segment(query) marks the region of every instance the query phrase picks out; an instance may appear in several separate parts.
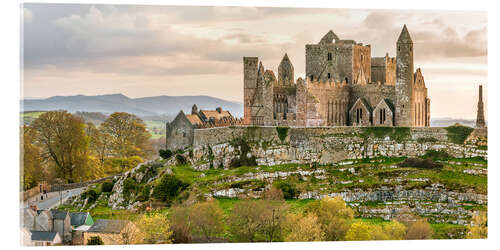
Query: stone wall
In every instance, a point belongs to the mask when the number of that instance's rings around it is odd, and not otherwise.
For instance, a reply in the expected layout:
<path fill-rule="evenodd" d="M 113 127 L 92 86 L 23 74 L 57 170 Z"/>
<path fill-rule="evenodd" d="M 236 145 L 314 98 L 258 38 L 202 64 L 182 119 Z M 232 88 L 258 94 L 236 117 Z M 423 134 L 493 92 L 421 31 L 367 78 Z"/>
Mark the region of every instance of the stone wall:
<path fill-rule="evenodd" d="M 201 129 L 195 130 L 195 138 L 192 150 L 194 154 L 191 160 L 195 168 L 203 169 L 222 166 L 228 167 L 232 159 L 240 157 L 239 146 L 234 144 L 234 140 L 241 138 L 250 148 L 247 157 L 254 156 L 258 164 L 271 165 L 293 163 L 308 164 L 316 162 L 322 164 L 336 163 L 348 159 L 358 159 L 382 156 L 416 156 L 423 155 L 428 150 L 443 150 L 456 157 L 472 157 L 479 156 L 487 158 L 487 150 L 474 144 L 455 144 L 448 141 L 447 132 L 445 128 L 393 128 L 386 135 L 382 134 L 374 135 L 372 129 L 390 129 L 388 128 L 343 127 L 289 128 L 285 137 L 281 140 L 275 127 L 251 127 L 237 126 L 235 127 Z"/>

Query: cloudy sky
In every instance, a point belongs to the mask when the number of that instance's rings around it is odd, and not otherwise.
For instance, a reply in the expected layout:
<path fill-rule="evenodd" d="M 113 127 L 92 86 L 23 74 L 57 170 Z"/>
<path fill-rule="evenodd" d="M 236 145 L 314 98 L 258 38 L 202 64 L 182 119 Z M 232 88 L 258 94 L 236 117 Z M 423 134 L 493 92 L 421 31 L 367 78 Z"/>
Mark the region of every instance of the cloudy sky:
<path fill-rule="evenodd" d="M 209 95 L 229 100 L 241 102 L 243 94 L 243 56 L 258 56 L 266 68 L 276 71 L 284 52 L 288 54 L 294 65 L 296 77 L 303 76 L 305 69 L 305 44 L 316 43 L 331 29 L 342 39 L 352 39 L 372 46 L 372 56 L 395 55 L 395 44 L 403 25 L 406 24 L 415 43 L 415 68 L 422 68 L 431 101 L 431 117 L 476 118 L 477 85 L 483 84 L 486 92 L 488 75 L 487 66 L 487 13 L 466 11 L 436 11 L 333 9 L 256 8 L 248 7 L 191 7 L 103 5 L 24 4 L 23 9 L 23 96 L 28 97 L 48 97 L 56 95 L 89 95 L 121 93 L 130 97 L 138 97 L 164 95 Z"/>

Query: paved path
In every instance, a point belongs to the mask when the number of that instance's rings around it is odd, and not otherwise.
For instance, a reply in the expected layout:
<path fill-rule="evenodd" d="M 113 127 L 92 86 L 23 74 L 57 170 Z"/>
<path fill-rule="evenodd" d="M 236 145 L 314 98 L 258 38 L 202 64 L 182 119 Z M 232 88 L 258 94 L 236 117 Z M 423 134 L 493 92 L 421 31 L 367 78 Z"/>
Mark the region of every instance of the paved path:
<path fill-rule="evenodd" d="M 58 192 L 51 192 L 47 193 L 46 198 L 45 195 L 43 200 L 42 201 L 40 195 L 38 195 L 32 198 L 27 202 L 24 202 L 23 207 L 27 207 L 29 206 L 29 202 L 35 202 L 37 205 L 38 209 L 50 209 L 60 205 L 60 200 L 62 195 L 62 202 L 66 201 L 69 198 L 73 196 L 78 195 L 84 191 L 86 187 L 82 187 L 84 188 L 78 188 L 69 190 L 65 190 L 60 193 Z"/>

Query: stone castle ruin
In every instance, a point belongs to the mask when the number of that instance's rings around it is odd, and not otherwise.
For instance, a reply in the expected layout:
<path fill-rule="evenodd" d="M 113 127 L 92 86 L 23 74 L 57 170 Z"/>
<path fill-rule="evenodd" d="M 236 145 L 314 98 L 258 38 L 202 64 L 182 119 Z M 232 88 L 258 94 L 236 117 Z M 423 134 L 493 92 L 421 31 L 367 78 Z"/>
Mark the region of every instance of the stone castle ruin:
<path fill-rule="evenodd" d="M 413 42 L 405 24 L 396 44 L 397 48 L 397 57 L 371 57 L 371 46 L 351 40 L 342 40 L 333 31 L 329 31 L 318 44 L 309 44 L 305 45 L 306 67 L 306 79 L 299 78 L 295 81 L 293 64 L 286 53 L 278 67 L 278 77 L 270 70 L 266 70 L 257 57 L 244 57 L 244 115 L 243 124 L 249 125 L 315 127 L 320 126 L 383 126 L 428 127 L 430 123 L 430 101 L 421 68 L 414 70 L 413 49 Z"/>

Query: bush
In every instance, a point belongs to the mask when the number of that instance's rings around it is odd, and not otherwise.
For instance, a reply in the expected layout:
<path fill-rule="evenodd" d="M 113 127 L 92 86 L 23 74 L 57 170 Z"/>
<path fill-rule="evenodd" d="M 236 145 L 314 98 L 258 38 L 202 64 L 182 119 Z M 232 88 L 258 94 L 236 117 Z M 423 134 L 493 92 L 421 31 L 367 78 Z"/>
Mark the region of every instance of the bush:
<path fill-rule="evenodd" d="M 276 127 L 276 128 L 278 135 L 279 139 L 283 142 L 287 135 L 288 129 L 290 128 L 286 127 Z"/>
<path fill-rule="evenodd" d="M 437 151 L 435 150 L 429 150 L 421 157 L 425 159 L 440 160 L 446 160 L 450 158 L 451 157 L 446 151 L 442 150 Z"/>
<path fill-rule="evenodd" d="M 111 192 L 114 186 L 114 182 L 110 181 L 105 181 L 107 182 L 103 182 L 101 187 L 101 191 L 104 192 Z"/>
<path fill-rule="evenodd" d="M 159 182 L 154 188 L 152 195 L 155 199 L 165 202 L 170 203 L 178 196 L 180 192 L 187 188 L 189 184 L 183 182 L 173 175 L 166 174 L 159 181 Z"/>
<path fill-rule="evenodd" d="M 89 240 L 88 238 L 87 245 L 104 245 L 104 243 L 100 237 L 98 236 L 92 236 L 92 238 L 91 236 Z"/>
<path fill-rule="evenodd" d="M 460 125 L 456 125 L 450 126 L 446 128 L 444 129 L 446 129 L 448 133 L 447 135 L 449 140 L 454 143 L 457 144 L 464 144 L 464 143 L 467 138 L 472 132 L 474 129 L 470 127 Z"/>
<path fill-rule="evenodd" d="M 428 159 L 408 158 L 402 162 L 397 165 L 400 167 L 408 167 L 424 169 L 441 169 L 443 168 L 443 164 L 432 161 L 434 160 Z"/>
<path fill-rule="evenodd" d="M 91 190 L 85 191 L 82 195 L 85 200 L 87 197 L 89 205 L 90 204 L 93 203 L 97 200 L 98 196 L 97 192 L 93 189 L 89 189 Z"/>
<path fill-rule="evenodd" d="M 164 159 L 168 159 L 173 156 L 173 152 L 171 150 L 167 149 L 163 150 L 165 149 L 160 149 L 159 152 L 160 157 Z"/>
<path fill-rule="evenodd" d="M 136 199 L 137 201 L 144 202 L 150 199 L 151 186 L 149 185 L 142 185 L 138 193 L 138 195 Z"/>
<path fill-rule="evenodd" d="M 135 179 L 128 177 L 130 178 L 125 179 L 123 183 L 123 188 L 122 193 L 126 198 L 130 197 L 130 194 L 135 193 L 136 193 L 137 185 L 137 181 L 136 183 Z"/>
<path fill-rule="evenodd" d="M 291 184 L 287 182 L 276 182 L 275 185 L 275 187 L 281 190 L 285 199 L 291 199 L 295 198 L 298 194 L 298 192 L 294 185 Z"/>
<path fill-rule="evenodd" d="M 181 154 L 176 154 L 176 158 L 178 166 L 179 165 L 183 165 L 187 164 L 187 161 L 185 157 Z"/>

